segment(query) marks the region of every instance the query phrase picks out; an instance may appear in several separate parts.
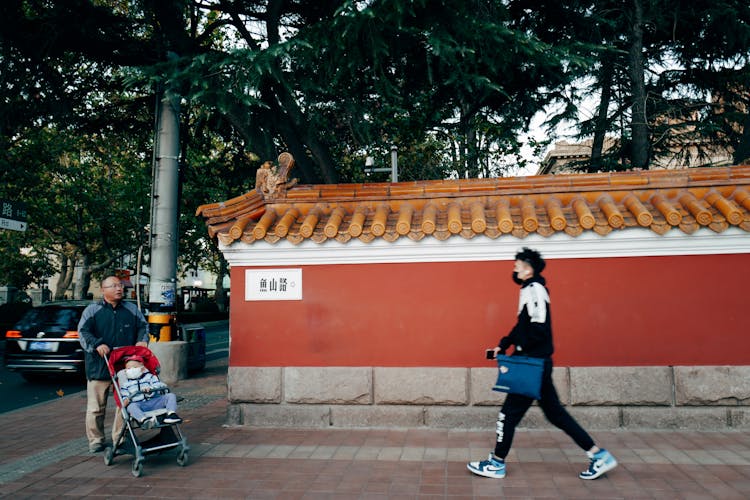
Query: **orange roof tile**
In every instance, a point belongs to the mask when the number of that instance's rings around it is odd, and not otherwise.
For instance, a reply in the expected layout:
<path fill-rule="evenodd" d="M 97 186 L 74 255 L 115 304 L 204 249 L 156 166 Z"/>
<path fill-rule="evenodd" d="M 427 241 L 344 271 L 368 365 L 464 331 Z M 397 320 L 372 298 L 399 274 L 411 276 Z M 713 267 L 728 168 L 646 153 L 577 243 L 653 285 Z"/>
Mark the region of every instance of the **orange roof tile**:
<path fill-rule="evenodd" d="M 554 175 L 490 179 L 472 179 L 384 183 L 294 186 L 275 195 L 255 190 L 227 201 L 200 206 L 196 212 L 205 218 L 211 237 L 215 236 L 226 245 L 239 241 L 250 243 L 259 240 L 275 243 L 284 239 L 296 244 L 308 239 L 320 243 L 333 239 L 344 243 L 354 237 L 367 243 L 379 237 L 391 242 L 403 236 L 417 241 L 427 236 L 442 240 L 454 237 L 472 238 L 480 234 L 494 239 L 507 234 L 522 238 L 532 233 L 548 236 L 560 231 L 574 237 L 588 230 L 604 236 L 612 231 L 643 227 L 662 235 L 674 227 L 689 234 L 704 226 L 718 233 L 734 226 L 750 233 L 750 166 L 689 169 L 587 174 Z"/>

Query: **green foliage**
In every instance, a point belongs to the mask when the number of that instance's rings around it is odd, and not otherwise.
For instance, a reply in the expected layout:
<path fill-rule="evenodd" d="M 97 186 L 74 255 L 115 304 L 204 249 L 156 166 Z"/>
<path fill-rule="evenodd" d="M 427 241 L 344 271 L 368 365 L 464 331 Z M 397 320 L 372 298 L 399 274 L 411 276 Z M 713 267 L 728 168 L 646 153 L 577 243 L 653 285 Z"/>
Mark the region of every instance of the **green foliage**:
<path fill-rule="evenodd" d="M 50 254 L 86 256 L 95 268 L 97 263 L 109 262 L 125 254 L 132 254 L 143 239 L 143 230 L 147 223 L 149 178 L 150 167 L 146 158 L 139 154 L 128 139 L 106 134 L 82 134 L 46 127 L 28 131 L 8 152 L 15 170 L 26 172 L 14 182 L 6 185 L 5 189 L 27 203 L 28 223 L 28 244 L 33 247 L 38 258 L 46 259 Z M 53 263 L 49 262 L 45 269 L 49 269 Z"/>
<path fill-rule="evenodd" d="M 22 232 L 0 230 L 0 245 L 2 249 L 0 255 L 0 286 L 13 286 L 21 290 L 25 289 L 33 283 L 37 283 L 53 274 L 53 269 L 45 256 L 40 254 L 31 247 L 33 243 L 33 237 Z"/>
<path fill-rule="evenodd" d="M 257 167 L 286 149 L 298 160 L 293 175 L 308 183 L 384 180 L 388 175 L 365 177 L 364 158 L 374 156 L 379 167 L 389 166 L 391 146 L 398 147 L 400 180 L 503 175 L 523 165 L 522 146 L 534 147 L 539 153 L 555 139 L 554 128 L 572 120 L 583 137 L 612 138 L 615 146 L 595 164 L 581 164 L 582 169 L 625 169 L 634 148 L 654 155 L 672 151 L 678 158 L 709 153 L 700 149 L 705 142 L 750 152 L 750 133 L 743 134 L 750 84 L 747 48 L 750 44 L 750 7 L 738 0 L 684 2 L 673 0 L 598 1 L 502 0 L 406 0 L 240 1 L 206 0 L 33 2 L 26 0 L 8 0 L 0 3 L 0 165 L 3 175 L 2 196 L 31 201 L 29 234 L 6 236 L 17 266 L 25 270 L 12 280 L 22 283 L 51 272 L 15 251 L 27 244 L 43 256 L 86 258 L 93 273 L 142 244 L 149 208 L 148 191 L 155 96 L 167 89 L 183 97 L 181 123 L 182 234 L 180 255 L 186 264 L 223 268 L 215 242 L 207 242 L 202 221 L 194 216 L 197 205 L 231 198 L 252 188 Z M 634 135 L 633 100 L 646 102 L 647 144 Z M 548 137 L 539 141 L 526 138 L 531 120 L 540 113 L 547 114 Z M 634 54 L 634 5 L 643 7 L 642 52 Z M 581 104 L 591 99 L 600 103 L 589 120 L 579 118 Z M 640 100 L 636 83 L 642 79 L 645 93 Z M 633 71 L 636 62 L 644 62 L 642 74 Z"/>
<path fill-rule="evenodd" d="M 204 220 L 195 215 L 197 207 L 204 204 L 228 199 L 250 190 L 254 187 L 255 172 L 262 162 L 258 156 L 244 149 L 242 139 L 237 136 L 230 124 L 218 113 L 208 113 L 206 108 L 198 106 L 189 108 L 185 113 L 188 120 L 183 148 L 185 159 L 182 168 L 182 207 L 179 225 L 181 234 L 179 253 L 181 263 L 191 268 L 201 267 L 215 273 L 219 272 L 222 257 L 215 240 L 207 240 Z"/>

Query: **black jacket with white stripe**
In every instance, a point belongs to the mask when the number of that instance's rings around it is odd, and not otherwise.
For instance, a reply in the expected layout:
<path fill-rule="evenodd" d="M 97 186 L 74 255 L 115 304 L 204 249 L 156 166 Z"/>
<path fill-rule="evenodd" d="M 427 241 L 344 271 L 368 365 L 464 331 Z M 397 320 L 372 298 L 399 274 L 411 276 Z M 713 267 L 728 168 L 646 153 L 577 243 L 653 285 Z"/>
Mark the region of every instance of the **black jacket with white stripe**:
<path fill-rule="evenodd" d="M 509 334 L 500 340 L 499 347 L 504 353 L 511 345 L 515 346 L 514 354 L 540 358 L 550 358 L 554 351 L 552 336 L 549 292 L 546 287 L 546 280 L 541 276 L 535 276 L 522 283 L 519 300 L 517 322 Z"/>

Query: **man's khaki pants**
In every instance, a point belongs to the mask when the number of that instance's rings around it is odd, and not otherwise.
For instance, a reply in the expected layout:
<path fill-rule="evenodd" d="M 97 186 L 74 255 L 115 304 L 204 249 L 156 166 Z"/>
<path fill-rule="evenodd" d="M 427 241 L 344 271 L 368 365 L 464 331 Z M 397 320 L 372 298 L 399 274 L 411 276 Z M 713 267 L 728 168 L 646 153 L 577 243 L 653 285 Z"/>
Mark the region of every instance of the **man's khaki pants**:
<path fill-rule="evenodd" d="M 105 415 L 109 390 L 113 383 L 108 380 L 88 380 L 87 385 L 87 404 L 85 424 L 89 446 L 100 444 L 105 445 L 104 426 Z M 112 429 L 112 443 L 115 444 L 123 425 L 123 419 L 119 414 L 115 414 Z"/>

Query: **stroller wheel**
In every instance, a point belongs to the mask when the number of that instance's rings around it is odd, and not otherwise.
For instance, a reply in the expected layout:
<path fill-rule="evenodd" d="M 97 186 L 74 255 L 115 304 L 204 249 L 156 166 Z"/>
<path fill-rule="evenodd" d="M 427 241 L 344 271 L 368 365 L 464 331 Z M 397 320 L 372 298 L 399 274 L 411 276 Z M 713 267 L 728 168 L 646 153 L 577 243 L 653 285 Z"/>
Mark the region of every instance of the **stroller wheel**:
<path fill-rule="evenodd" d="M 110 447 L 106 447 L 104 451 L 104 461 L 105 465 L 109 466 L 113 463 L 114 453 L 114 448 Z"/>
<path fill-rule="evenodd" d="M 178 465 L 183 467 L 187 465 L 189 460 L 189 456 L 187 451 L 181 451 L 178 456 L 176 461 Z"/>
<path fill-rule="evenodd" d="M 134 477 L 140 477 L 142 474 L 143 469 L 143 465 L 141 461 L 136 459 L 133 463 L 132 467 L 131 472 Z"/>

